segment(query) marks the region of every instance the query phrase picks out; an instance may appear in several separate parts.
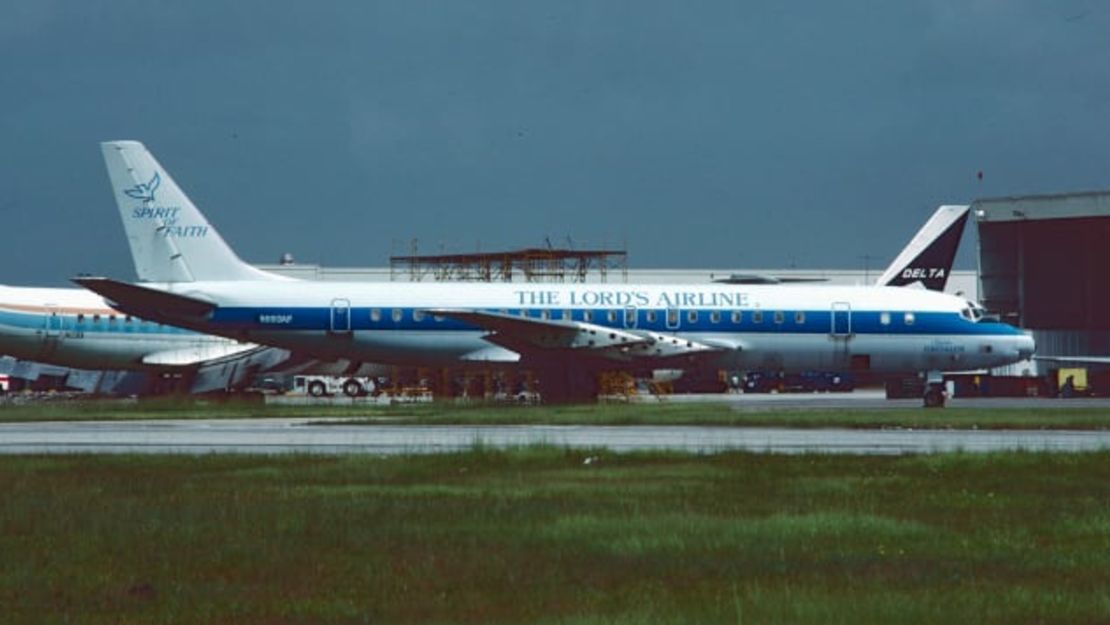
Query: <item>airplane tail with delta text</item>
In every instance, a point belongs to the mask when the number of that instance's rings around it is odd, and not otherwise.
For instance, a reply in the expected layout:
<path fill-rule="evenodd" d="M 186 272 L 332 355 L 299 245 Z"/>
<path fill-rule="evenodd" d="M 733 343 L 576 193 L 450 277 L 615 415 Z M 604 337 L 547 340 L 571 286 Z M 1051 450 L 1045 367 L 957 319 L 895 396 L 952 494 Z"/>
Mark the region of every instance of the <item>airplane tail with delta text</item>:
<path fill-rule="evenodd" d="M 904 286 L 920 283 L 928 290 L 943 291 L 949 277 L 956 252 L 968 218 L 970 206 L 965 205 L 945 205 L 939 207 L 877 281 L 876 286 Z"/>

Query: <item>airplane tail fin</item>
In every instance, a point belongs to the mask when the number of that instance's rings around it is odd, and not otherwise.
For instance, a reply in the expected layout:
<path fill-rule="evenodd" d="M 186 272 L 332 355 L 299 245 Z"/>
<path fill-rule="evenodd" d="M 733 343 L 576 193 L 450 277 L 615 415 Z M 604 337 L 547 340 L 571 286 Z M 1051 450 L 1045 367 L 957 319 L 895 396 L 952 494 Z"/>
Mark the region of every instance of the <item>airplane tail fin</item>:
<path fill-rule="evenodd" d="M 969 205 L 946 205 L 941 205 L 877 281 L 877 286 L 903 286 L 919 282 L 928 290 L 944 291 L 953 262 L 969 213 Z"/>
<path fill-rule="evenodd" d="M 257 269 L 241 260 L 142 143 L 135 141 L 109 141 L 100 144 L 139 280 L 150 282 L 181 282 L 235 280 L 280 280 L 285 278 Z"/>

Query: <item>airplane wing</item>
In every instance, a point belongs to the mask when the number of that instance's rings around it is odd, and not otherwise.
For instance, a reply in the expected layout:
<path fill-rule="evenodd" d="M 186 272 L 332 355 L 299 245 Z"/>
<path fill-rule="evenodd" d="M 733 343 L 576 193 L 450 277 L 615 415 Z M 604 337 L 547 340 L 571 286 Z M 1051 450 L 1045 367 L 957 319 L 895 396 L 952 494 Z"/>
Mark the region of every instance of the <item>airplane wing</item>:
<path fill-rule="evenodd" d="M 685 356 L 698 356 L 721 352 L 723 348 L 675 336 L 633 329 L 617 329 L 580 321 L 541 319 L 490 312 L 467 310 L 435 309 L 427 312 L 466 322 L 490 332 L 483 338 L 494 344 L 520 354 L 540 354 L 560 352 L 607 360 L 626 362 L 639 359 L 668 359 Z"/>
<path fill-rule="evenodd" d="M 1095 365 L 1110 365 L 1110 356 L 1097 356 L 1093 355 L 1083 356 L 1047 356 L 1037 355 L 1032 358 L 1039 361 L 1052 362 L 1064 364 L 1073 364 L 1080 365 L 1084 364 Z"/>

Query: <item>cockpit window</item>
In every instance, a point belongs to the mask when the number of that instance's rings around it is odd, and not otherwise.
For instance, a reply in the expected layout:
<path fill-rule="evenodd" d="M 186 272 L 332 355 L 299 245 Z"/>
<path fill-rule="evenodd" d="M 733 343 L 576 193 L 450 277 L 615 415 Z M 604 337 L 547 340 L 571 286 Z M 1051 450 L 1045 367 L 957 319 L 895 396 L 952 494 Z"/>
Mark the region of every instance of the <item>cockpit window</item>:
<path fill-rule="evenodd" d="M 978 322 L 985 317 L 985 309 L 980 305 L 971 301 L 967 301 L 967 307 L 961 310 L 961 316 L 973 322 Z"/>

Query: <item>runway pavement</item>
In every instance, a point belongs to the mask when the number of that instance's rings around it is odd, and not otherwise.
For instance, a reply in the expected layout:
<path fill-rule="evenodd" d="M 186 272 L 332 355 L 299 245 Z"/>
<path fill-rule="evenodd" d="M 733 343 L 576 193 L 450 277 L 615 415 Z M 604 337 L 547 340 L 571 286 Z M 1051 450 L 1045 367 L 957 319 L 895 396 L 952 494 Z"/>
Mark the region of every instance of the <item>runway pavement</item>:
<path fill-rule="evenodd" d="M 889 410 L 894 409 L 919 410 L 923 407 L 921 398 L 889 400 L 882 390 L 864 389 L 848 393 L 793 393 L 771 394 L 699 394 L 666 396 L 665 401 L 671 403 L 725 403 L 737 410 L 746 411 L 788 410 Z M 955 397 L 948 400 L 947 406 L 951 408 L 1017 408 L 1062 410 L 1084 408 L 1110 408 L 1110 397 L 1081 397 L 1066 399 L 1051 397 Z M 640 401 L 650 403 L 660 401 L 651 397 L 644 397 Z"/>
<path fill-rule="evenodd" d="M 663 449 L 702 453 L 736 450 L 772 453 L 893 454 L 946 452 L 951 451 L 982 452 L 1023 449 L 1078 452 L 1110 448 L 1110 431 L 1018 431 L 886 430 L 749 428 L 684 426 L 471 426 L 313 425 L 308 419 L 186 420 L 18 423 L 0 424 L 0 454 L 48 453 L 308 453 L 331 454 L 363 453 L 381 455 L 438 453 L 470 449 L 476 445 L 499 448 L 543 444 L 583 449 L 604 448 L 620 452 Z"/>
<path fill-rule="evenodd" d="M 703 403 L 726 404 L 739 411 L 810 410 L 889 410 L 893 409 L 920 410 L 923 402 L 920 398 L 888 400 L 882 390 L 860 389 L 850 393 L 806 393 L 744 394 L 735 393 L 683 394 L 660 396 L 645 394 L 633 396 L 629 401 L 646 404 L 669 403 Z M 1110 408 L 1110 397 L 1088 397 L 1065 399 L 1038 397 L 956 397 L 948 400 L 948 406 L 955 408 L 1024 408 L 1037 409 Z M 351 398 L 340 396 L 316 398 L 299 395 L 267 395 L 264 401 L 269 405 L 304 406 L 390 406 L 390 399 L 386 396 Z"/>

